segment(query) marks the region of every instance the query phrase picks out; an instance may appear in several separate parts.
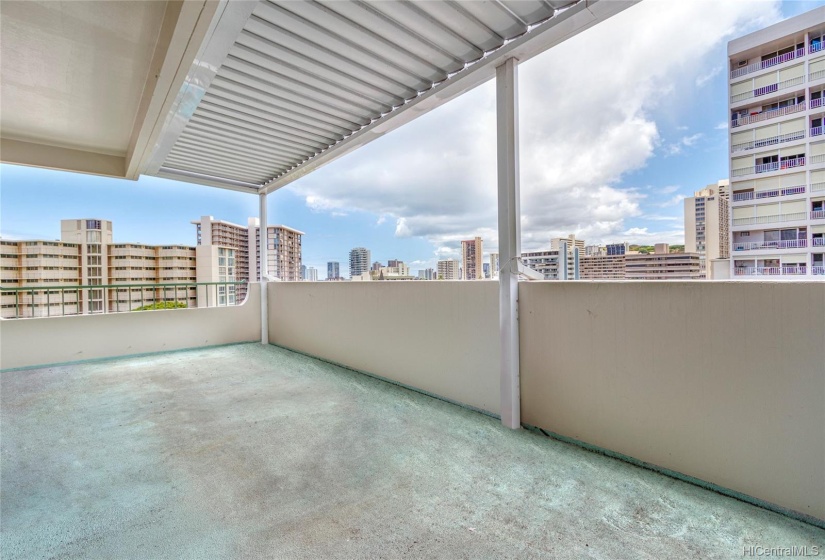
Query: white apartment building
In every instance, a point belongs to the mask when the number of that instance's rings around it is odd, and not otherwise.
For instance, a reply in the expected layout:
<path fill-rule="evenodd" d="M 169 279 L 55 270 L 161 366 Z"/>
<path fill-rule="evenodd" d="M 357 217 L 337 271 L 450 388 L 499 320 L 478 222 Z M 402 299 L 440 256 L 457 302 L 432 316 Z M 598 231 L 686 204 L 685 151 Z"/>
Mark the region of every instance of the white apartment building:
<path fill-rule="evenodd" d="M 370 250 L 363 247 L 356 247 L 351 250 L 349 256 L 349 262 L 350 278 L 352 279 L 370 270 Z"/>
<path fill-rule="evenodd" d="M 314 282 L 318 281 L 318 270 L 314 267 L 307 267 L 306 272 L 305 280 L 308 281 Z"/>
<path fill-rule="evenodd" d="M 446 260 L 439 260 L 437 263 L 437 279 L 446 280 L 460 280 L 460 266 L 459 261 L 452 259 L 448 259 Z"/>
<path fill-rule="evenodd" d="M 463 279 L 468 280 L 477 280 L 484 279 L 483 266 L 483 243 L 481 237 L 476 237 L 471 240 L 465 240 L 461 241 Z"/>
<path fill-rule="evenodd" d="M 721 180 L 714 184 L 711 184 L 700 190 L 695 192 L 693 197 L 687 197 L 684 201 L 685 253 L 696 253 L 700 255 L 702 272 L 704 277 L 709 278 L 713 277 L 710 261 L 717 259 L 729 259 L 730 236 L 729 225 L 729 180 Z"/>
<path fill-rule="evenodd" d="M 798 279 L 825 278 L 825 138 L 822 119 L 825 114 L 825 7 L 821 7 L 732 41 L 728 44 L 729 68 L 731 230 L 731 277 L 738 279 Z"/>
<path fill-rule="evenodd" d="M 521 252 L 521 260 L 524 265 L 544 275 L 544 280 L 577 280 L 580 276 L 580 256 L 584 254 L 585 246 L 585 241 L 576 239 L 573 234 L 565 238 L 551 238 L 551 249 L 542 251 Z"/>

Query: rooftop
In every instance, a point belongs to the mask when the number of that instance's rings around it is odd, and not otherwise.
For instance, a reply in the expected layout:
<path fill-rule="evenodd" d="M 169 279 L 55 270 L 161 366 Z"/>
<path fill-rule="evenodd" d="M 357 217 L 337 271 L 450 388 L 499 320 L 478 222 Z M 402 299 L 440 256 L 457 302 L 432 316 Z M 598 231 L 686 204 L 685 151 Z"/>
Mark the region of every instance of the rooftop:
<path fill-rule="evenodd" d="M 2 373 L 2 545 L 4 558 L 94 557 L 98 558 L 265 557 L 298 558 L 412 557 L 725 558 L 741 556 L 744 546 L 818 546 L 825 544 L 825 530 L 532 432 L 508 430 L 495 418 L 272 345 L 243 344 Z"/>

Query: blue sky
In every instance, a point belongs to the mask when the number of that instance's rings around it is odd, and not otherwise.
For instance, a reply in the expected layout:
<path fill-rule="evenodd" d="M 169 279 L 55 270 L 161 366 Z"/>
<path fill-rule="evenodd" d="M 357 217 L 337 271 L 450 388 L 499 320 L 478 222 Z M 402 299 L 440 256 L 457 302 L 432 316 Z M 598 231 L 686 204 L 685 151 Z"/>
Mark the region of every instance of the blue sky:
<path fill-rule="evenodd" d="M 682 197 L 727 176 L 726 97 L 726 44 L 729 39 L 823 4 L 819 2 L 673 2 L 649 0 L 520 66 L 523 231 L 525 250 L 549 246 L 549 238 L 572 232 L 592 244 L 617 241 L 681 243 L 683 238 Z M 433 266 L 438 258 L 457 257 L 460 238 L 482 235 L 486 251 L 495 250 L 495 124 L 493 83 L 488 83 L 356 152 L 269 196 L 269 220 L 305 231 L 303 263 L 317 267 L 323 279 L 329 259 L 340 261 L 345 272 L 349 249 L 356 246 L 370 247 L 373 260 L 403 259 L 414 269 Z M 204 214 L 242 224 L 257 213 L 257 196 L 147 177 L 128 181 L 4 165 L 0 167 L 0 231 L 3 238 L 56 239 L 61 218 L 101 218 L 113 220 L 116 242 L 195 244 L 193 220 Z"/>

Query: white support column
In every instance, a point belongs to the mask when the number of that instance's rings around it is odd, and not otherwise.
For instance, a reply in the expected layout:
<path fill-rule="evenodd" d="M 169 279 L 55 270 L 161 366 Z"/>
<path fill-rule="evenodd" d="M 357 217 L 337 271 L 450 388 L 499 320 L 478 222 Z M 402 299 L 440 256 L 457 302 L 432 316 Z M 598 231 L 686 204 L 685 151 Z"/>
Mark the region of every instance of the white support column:
<path fill-rule="evenodd" d="M 258 279 L 260 283 L 261 292 L 260 296 L 261 306 L 261 344 L 269 344 L 268 321 L 267 266 L 267 195 L 264 191 L 259 194 L 259 222 L 259 231 L 260 275 Z"/>
<path fill-rule="evenodd" d="M 496 68 L 497 130 L 498 220 L 500 283 L 500 341 L 501 347 L 500 380 L 500 411 L 502 423 L 509 428 L 520 429 L 519 339 L 518 322 L 518 259 L 520 255 L 520 222 L 519 177 L 517 59 L 511 58 Z"/>

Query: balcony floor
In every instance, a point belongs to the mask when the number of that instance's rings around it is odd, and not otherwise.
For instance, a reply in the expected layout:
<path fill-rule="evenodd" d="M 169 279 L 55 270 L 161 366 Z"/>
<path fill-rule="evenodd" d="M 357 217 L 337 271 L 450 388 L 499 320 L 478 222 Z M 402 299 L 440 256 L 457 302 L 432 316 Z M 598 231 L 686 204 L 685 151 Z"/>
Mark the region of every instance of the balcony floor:
<path fill-rule="evenodd" d="M 4 558 L 374 558 L 389 557 L 722 558 L 741 557 L 744 546 L 812 546 L 825 544 L 825 531 L 759 508 L 532 433 L 504 429 L 496 419 L 276 347 L 248 344 L 15 372 L 2 373 L 2 549 Z"/>

